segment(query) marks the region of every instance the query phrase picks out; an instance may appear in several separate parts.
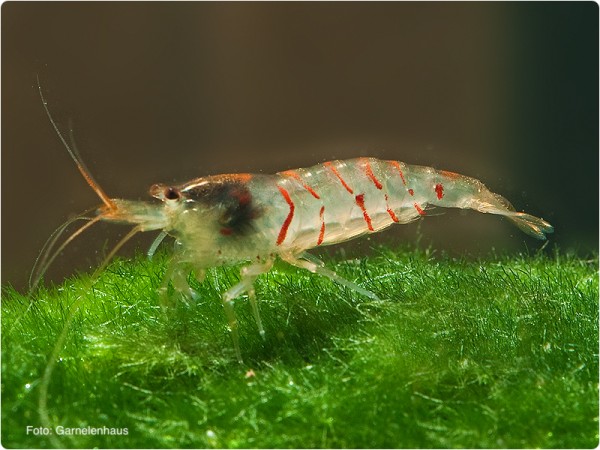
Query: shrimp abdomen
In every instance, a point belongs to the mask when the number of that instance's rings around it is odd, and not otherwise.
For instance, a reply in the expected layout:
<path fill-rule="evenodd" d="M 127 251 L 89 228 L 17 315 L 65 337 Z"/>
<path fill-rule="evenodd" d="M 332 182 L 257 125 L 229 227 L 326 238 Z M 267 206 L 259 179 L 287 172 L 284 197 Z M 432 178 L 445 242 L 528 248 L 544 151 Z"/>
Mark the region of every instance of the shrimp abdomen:
<path fill-rule="evenodd" d="M 377 232 L 395 223 L 407 223 L 426 215 L 428 206 L 474 209 L 480 212 L 504 215 L 529 235 L 542 239 L 553 230 L 552 226 L 542 219 L 515 210 L 505 198 L 492 192 L 482 183 L 476 179 L 451 172 L 394 161 L 379 160 L 374 158 L 357 158 L 349 160 L 328 162 L 304 169 L 290 170 L 279 174 L 280 180 L 278 184 L 282 185 L 289 197 L 284 200 L 294 206 L 294 220 L 285 224 L 292 231 L 286 235 L 285 243 L 300 248 L 307 248 L 344 241 L 366 233 Z M 284 238 L 278 244 L 284 244 Z"/>

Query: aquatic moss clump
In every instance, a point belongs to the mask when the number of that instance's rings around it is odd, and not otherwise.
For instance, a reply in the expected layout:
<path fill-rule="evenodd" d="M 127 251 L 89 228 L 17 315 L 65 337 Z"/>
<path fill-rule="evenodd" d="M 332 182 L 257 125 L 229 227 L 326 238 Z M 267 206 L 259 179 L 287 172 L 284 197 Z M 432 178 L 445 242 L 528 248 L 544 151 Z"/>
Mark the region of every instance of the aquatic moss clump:
<path fill-rule="evenodd" d="M 2 445 L 13 448 L 82 447 L 146 448 L 199 447 L 362 447 L 366 448 L 439 447 L 588 448 L 598 446 L 598 255 L 585 259 L 563 254 L 495 257 L 487 261 L 458 260 L 415 249 L 381 249 L 367 259 L 326 262 L 341 275 L 376 293 L 382 299 L 376 302 L 318 276 L 280 264 L 255 283 L 267 340 L 261 340 L 245 297 L 236 301 L 244 365 L 236 362 L 219 295 L 238 280 L 238 268 L 213 268 L 202 285 L 192 283 L 197 295 L 192 299 L 174 297 L 167 307 L 156 292 L 166 268 L 165 253 L 150 261 L 140 256 L 131 261 L 116 260 L 94 281 L 82 274 L 60 286 L 40 290 L 32 300 L 4 287 L 2 305 Z M 57 425 L 68 429 L 127 430 L 127 434 L 57 434 Z M 28 434 L 26 426 L 51 428 L 52 435 Z"/>

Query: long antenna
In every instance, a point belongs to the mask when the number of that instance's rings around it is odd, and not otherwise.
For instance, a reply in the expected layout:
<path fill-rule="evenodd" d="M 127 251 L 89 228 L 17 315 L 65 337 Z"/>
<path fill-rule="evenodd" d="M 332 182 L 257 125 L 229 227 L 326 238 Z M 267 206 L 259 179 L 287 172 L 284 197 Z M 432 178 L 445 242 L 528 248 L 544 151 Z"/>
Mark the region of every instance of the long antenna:
<path fill-rule="evenodd" d="M 99 221 L 102 220 L 103 216 L 96 216 L 77 230 L 62 243 L 57 250 L 50 254 L 51 247 L 48 248 L 43 259 L 38 272 L 33 279 L 33 282 L 30 281 L 30 292 L 33 292 L 36 288 L 42 277 L 55 259 L 67 246 L 71 242 L 78 236 L 84 232 L 87 229 Z M 82 217 L 76 217 L 66 223 L 57 230 L 59 232 L 56 237 L 60 236 L 66 227 L 78 219 L 82 219 Z M 52 245 L 54 245 L 53 241 Z"/>
<path fill-rule="evenodd" d="M 118 209 L 113 201 L 102 189 L 92 176 L 90 172 L 86 167 L 81 159 L 68 144 L 55 122 L 50 112 L 43 94 L 39 78 L 39 75 L 36 75 L 39 93 L 45 111 L 52 126 L 82 175 L 88 184 L 96 193 L 107 207 L 112 210 Z"/>
<path fill-rule="evenodd" d="M 73 223 L 78 220 L 93 220 L 87 217 L 88 214 L 94 211 L 98 207 L 94 207 L 70 219 L 63 224 L 52 233 L 42 248 L 33 266 L 29 279 L 29 291 L 32 292 L 34 291 L 41 278 L 51 263 L 48 260 L 51 256 L 55 245 L 66 229 Z M 55 254 L 51 259 L 53 260 L 56 256 Z"/>

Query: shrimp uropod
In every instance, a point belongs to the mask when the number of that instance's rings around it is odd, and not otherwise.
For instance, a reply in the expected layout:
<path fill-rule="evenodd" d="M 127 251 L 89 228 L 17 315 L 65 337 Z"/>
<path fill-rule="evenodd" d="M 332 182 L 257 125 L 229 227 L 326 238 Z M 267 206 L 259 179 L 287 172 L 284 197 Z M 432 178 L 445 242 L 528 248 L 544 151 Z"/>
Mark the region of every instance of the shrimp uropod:
<path fill-rule="evenodd" d="M 155 202 L 130 201 L 110 198 L 97 184 L 76 153 L 67 143 L 50 115 L 40 89 L 44 107 L 53 127 L 87 182 L 96 192 L 103 202 L 88 223 L 75 233 L 48 258 L 53 245 L 48 247 L 34 285 L 55 257 L 74 237 L 98 221 L 130 224 L 135 227 L 109 254 L 107 261 L 126 240 L 141 231 L 160 230 L 161 234 L 151 248 L 150 254 L 166 234 L 175 238 L 174 254 L 163 285 L 171 281 L 177 290 L 189 289 L 182 268 L 195 267 L 198 280 L 202 281 L 206 268 L 249 261 L 241 270 L 241 280 L 221 295 L 237 358 L 242 361 L 232 300 L 244 294 L 248 295 L 259 332 L 264 335 L 253 284 L 256 277 L 269 271 L 277 257 L 292 265 L 329 278 L 366 296 L 376 299 L 376 295 L 328 270 L 320 260 L 306 252 L 313 248 L 337 243 L 382 230 L 395 223 L 407 223 L 427 214 L 427 206 L 463 208 L 504 216 L 530 235 L 541 240 L 554 229 L 544 220 L 522 212 L 517 212 L 505 198 L 490 191 L 478 180 L 451 172 L 436 170 L 432 168 L 366 157 L 325 162 L 311 167 L 281 172 L 272 175 L 256 174 L 230 174 L 202 177 L 177 186 L 155 184 L 149 190 Z"/>

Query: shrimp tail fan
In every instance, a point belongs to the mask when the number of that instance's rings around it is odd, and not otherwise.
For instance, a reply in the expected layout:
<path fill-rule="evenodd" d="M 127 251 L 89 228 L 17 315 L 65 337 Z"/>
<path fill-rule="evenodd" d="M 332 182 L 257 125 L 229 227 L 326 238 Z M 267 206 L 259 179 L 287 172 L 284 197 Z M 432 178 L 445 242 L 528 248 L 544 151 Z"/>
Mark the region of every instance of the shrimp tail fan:
<path fill-rule="evenodd" d="M 519 212 L 515 212 L 512 214 L 507 216 L 512 222 L 524 232 L 538 239 L 542 240 L 546 240 L 546 234 L 552 233 L 554 230 L 553 226 L 544 220 L 526 213 Z"/>

